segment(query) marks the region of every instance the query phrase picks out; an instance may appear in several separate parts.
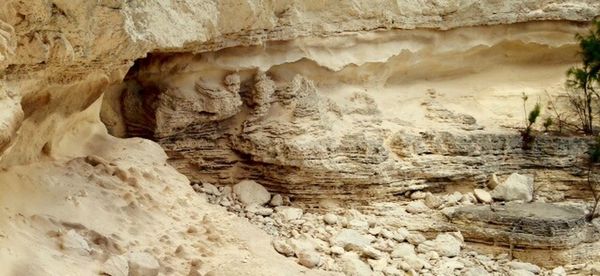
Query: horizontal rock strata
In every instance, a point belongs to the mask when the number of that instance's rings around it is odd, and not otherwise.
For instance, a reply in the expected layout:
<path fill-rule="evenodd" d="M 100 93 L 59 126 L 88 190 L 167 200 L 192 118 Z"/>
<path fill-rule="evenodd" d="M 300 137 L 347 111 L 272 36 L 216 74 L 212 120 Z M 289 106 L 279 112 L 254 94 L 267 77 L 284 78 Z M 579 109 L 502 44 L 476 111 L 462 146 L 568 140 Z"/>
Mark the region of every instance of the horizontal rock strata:
<path fill-rule="evenodd" d="M 518 258 L 550 266 L 565 263 L 589 262 L 599 258 L 593 248 L 597 246 L 598 234 L 597 230 L 587 223 L 583 210 L 575 207 L 563 206 L 546 203 L 535 202 L 533 203 L 513 203 L 505 205 L 494 204 L 489 206 L 466 206 L 460 207 L 453 211 L 449 217 L 451 221 L 463 235 L 466 241 L 507 248 Z"/>
<path fill-rule="evenodd" d="M 544 64 L 559 72 L 557 81 L 546 85 L 546 78 L 527 81 L 539 94 L 548 88 L 555 92 L 562 79 L 562 68 L 576 60 L 572 36 L 579 28 L 577 24 L 565 22 L 543 22 L 503 26 L 476 27 L 477 37 L 461 29 L 446 31 L 407 30 L 382 32 L 366 37 L 353 34 L 316 41 L 308 38 L 266 44 L 262 47 L 239 47 L 199 54 L 156 54 L 138 62 L 129 72 L 124 83 L 111 86 L 106 95 L 102 117 L 112 134 L 125 137 L 139 136 L 157 140 L 170 155 L 170 163 L 193 180 L 233 185 L 243 179 L 255 179 L 272 191 L 309 201 L 330 198 L 360 200 L 385 199 L 416 189 L 444 189 L 449 185 L 483 185 L 490 174 L 507 175 L 515 171 L 533 174 L 540 185 L 553 178 L 566 188 L 560 198 L 585 196 L 578 167 L 589 143 L 588 139 L 540 134 L 532 150 L 524 152 L 518 132 L 522 110 L 513 108 L 522 104 L 519 94 L 500 98 L 494 90 L 504 86 L 505 77 L 490 83 L 492 90 L 460 92 L 460 87 L 446 88 L 446 78 L 457 80 L 479 77 L 483 74 L 505 74 L 494 70 L 498 67 L 520 68 L 528 60 L 544 60 Z M 362 49 L 383 44 L 380 52 L 368 54 Z M 457 62 L 468 57 L 477 57 L 478 62 Z M 326 53 L 335 51 L 342 59 Z"/>

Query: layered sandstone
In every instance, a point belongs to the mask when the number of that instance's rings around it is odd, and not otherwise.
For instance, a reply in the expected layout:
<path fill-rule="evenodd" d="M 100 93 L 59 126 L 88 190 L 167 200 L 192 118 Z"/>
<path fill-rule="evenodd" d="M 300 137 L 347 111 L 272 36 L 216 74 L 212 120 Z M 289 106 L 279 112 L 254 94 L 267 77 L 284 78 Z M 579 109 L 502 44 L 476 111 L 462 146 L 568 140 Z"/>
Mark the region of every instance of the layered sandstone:
<path fill-rule="evenodd" d="M 578 23 L 560 21 L 456 29 L 442 32 L 430 30 L 398 30 L 345 34 L 323 39 L 305 38 L 267 43 L 261 47 L 237 47 L 198 54 L 156 54 L 139 61 L 126 77 L 124 83 L 112 86 L 107 92 L 102 116 L 111 133 L 118 136 L 141 136 L 158 141 L 171 157 L 170 163 L 193 180 L 232 185 L 243 179 L 255 179 L 274 191 L 308 201 L 330 198 L 358 200 L 385 199 L 412 190 L 427 188 L 442 189 L 447 185 L 483 185 L 491 173 L 506 174 L 519 170 L 535 174 L 538 180 L 564 178 L 559 184 L 573 180 L 563 173 L 579 174 L 580 157 L 589 147 L 586 139 L 540 135 L 533 150 L 523 151 L 518 129 L 522 124 L 521 92 L 546 104 L 547 96 L 562 92 L 563 71 L 577 60 L 573 34 L 582 30 Z M 579 184 L 569 182 L 565 197 L 581 197 Z"/>
<path fill-rule="evenodd" d="M 527 1 L 262 1 L 246 0 L 234 1 L 10 0 L 0 3 L 0 210 L 0 273 L 9 275 L 96 274 L 106 270 L 107 261 L 125 256 L 149 254 L 155 257 L 162 275 L 184 275 L 224 270 L 230 274 L 301 274 L 305 269 L 274 253 L 267 238 L 255 228 L 194 196 L 187 179 L 168 166 L 167 162 L 191 179 L 228 184 L 243 178 L 256 179 L 270 189 L 312 202 L 324 197 L 348 200 L 383 199 L 413 189 L 444 187 L 448 184 L 483 183 L 488 172 L 509 173 L 516 169 L 546 168 L 551 172 L 541 175 L 567 179 L 565 194 L 570 195 L 569 181 L 577 181 L 572 152 L 584 152 L 587 140 L 541 136 L 533 152 L 522 152 L 514 128 L 521 123 L 520 94 L 525 91 L 531 98 L 560 91 L 565 69 L 577 61 L 573 34 L 586 30 L 587 22 L 600 13 L 600 4 L 593 0 Z M 141 139 L 118 139 L 108 135 L 104 124 L 114 136 L 151 138 L 164 148 L 168 156 L 154 143 Z"/>

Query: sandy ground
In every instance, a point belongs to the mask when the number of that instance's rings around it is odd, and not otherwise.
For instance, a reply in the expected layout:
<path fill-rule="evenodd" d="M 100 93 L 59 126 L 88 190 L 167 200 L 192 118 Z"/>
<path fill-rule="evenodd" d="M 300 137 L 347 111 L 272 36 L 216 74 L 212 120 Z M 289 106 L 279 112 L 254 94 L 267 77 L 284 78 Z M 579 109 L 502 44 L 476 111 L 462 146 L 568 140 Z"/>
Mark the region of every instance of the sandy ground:
<path fill-rule="evenodd" d="M 305 269 L 275 252 L 270 244 L 270 237 L 251 224 L 228 213 L 222 208 L 209 205 L 204 198 L 194 193 L 185 177 L 166 164 L 166 155 L 156 143 L 141 139 L 118 139 L 108 136 L 103 127 L 96 119 L 84 120 L 58 143 L 48 160 L 23 166 L 15 166 L 0 172 L 0 275 L 97 275 L 106 270 L 105 261 L 113 256 L 126 255 L 132 252 L 148 252 L 159 261 L 161 275 L 187 275 L 193 268 L 202 273 L 213 271 L 214 275 L 287 275 L 302 274 Z M 78 240 L 75 244 L 68 238 L 73 231 L 85 241 Z M 97 113 L 98 105 L 93 105 L 89 113 Z M 94 152 L 95 156 L 86 158 L 90 152 Z"/>

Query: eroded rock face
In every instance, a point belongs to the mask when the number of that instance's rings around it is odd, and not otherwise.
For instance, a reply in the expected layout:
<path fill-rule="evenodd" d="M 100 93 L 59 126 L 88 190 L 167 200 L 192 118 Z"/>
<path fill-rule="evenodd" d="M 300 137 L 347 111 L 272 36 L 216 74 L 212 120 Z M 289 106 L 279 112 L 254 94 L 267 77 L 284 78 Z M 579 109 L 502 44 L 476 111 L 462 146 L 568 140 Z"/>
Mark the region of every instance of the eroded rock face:
<path fill-rule="evenodd" d="M 544 264 L 574 263 L 593 258 L 590 248 L 596 246 L 598 233 L 586 221 L 584 210 L 576 207 L 559 205 L 547 203 L 534 202 L 532 203 L 513 203 L 504 205 L 478 206 L 469 206 L 457 208 L 450 216 L 450 220 L 461 231 L 466 241 L 474 242 L 520 249 L 521 253 L 515 253 L 517 257 L 526 257 L 535 262 L 546 260 Z M 537 258 L 536 250 L 544 252 L 544 257 Z"/>
<path fill-rule="evenodd" d="M 0 161 L 1 159 L 1 154 L 14 142 L 17 131 L 21 125 L 23 118 L 23 113 L 20 102 L 20 97 L 16 93 L 6 89 L 5 89 L 0 82 L 0 110 L 3 110 L 0 114 Z"/>
<path fill-rule="evenodd" d="M 568 248 L 588 239 L 583 235 L 578 234 L 586 227 L 584 211 L 578 208 L 545 203 L 533 202 L 535 203 L 518 203 L 502 205 L 482 206 L 462 207 L 455 210 L 451 217 L 453 223 L 469 228 L 477 228 L 482 223 L 489 223 L 484 231 L 499 231 L 505 234 L 496 233 L 488 235 L 483 232 L 479 234 L 475 231 L 460 230 L 466 238 L 472 240 L 485 237 L 493 238 L 495 243 L 509 243 L 509 237 L 512 241 L 514 246 L 537 246 L 542 247 L 546 244 L 555 248 Z M 537 240 L 549 239 L 546 243 Z M 539 237 L 530 236 L 535 235 Z"/>
<path fill-rule="evenodd" d="M 441 93 L 428 88 L 416 104 L 401 93 L 411 93 L 408 88 L 388 81 L 409 72 L 401 70 L 387 74 L 388 84 L 401 90 L 395 93 L 374 86 L 375 80 L 347 80 L 367 73 L 373 66 L 398 65 L 402 59 L 393 56 L 386 62 L 353 67 L 349 65 L 331 73 L 305 60 L 291 62 L 268 51 L 239 48 L 199 56 L 177 55 L 170 58 L 150 58 L 139 63 L 135 71 L 131 71 L 124 84 L 118 85 L 106 98 L 118 100 L 105 102 L 104 119 L 113 134 L 123 136 L 141 136 L 157 140 L 169 152 L 171 164 L 195 181 L 209 181 L 221 184 L 234 184 L 243 179 L 255 179 L 272 191 L 315 202 L 323 199 L 364 200 L 389 198 L 407 191 L 426 188 L 441 189 L 448 184 L 483 185 L 492 173 L 504 175 L 518 170 L 535 174 L 538 168 L 544 168 L 543 175 L 535 176 L 543 184 L 545 179 L 564 172 L 577 174 L 581 156 L 587 151 L 589 139 L 539 135 L 533 150 L 523 152 L 518 132 L 495 125 L 474 123 L 479 118 L 494 117 L 487 112 L 470 115 L 448 109 L 440 113 Z M 262 55 L 274 55 L 267 65 L 251 62 Z M 493 104 L 504 105 L 508 114 L 518 99 Z M 336 80 L 349 87 L 338 91 L 330 87 Z M 253 68 L 240 70 L 236 61 L 242 64 L 249 62 Z M 386 97 L 395 97 L 396 103 L 390 106 Z M 287 49 L 280 45 L 272 45 L 273 51 Z M 471 103 L 455 103 L 460 110 Z M 199 87 L 214 87 L 209 94 Z M 270 66 L 267 72 L 253 66 Z M 535 24 L 528 27 L 535 29 L 548 27 Z M 431 69 L 432 74 L 447 74 L 435 69 Z M 502 60 L 515 67 L 515 60 Z M 413 121 L 404 121 L 404 116 L 415 117 Z M 172 98 L 173 91 L 178 91 L 179 98 Z M 414 59 L 423 54 L 416 50 Z M 393 39 L 397 39 L 396 34 L 386 34 Z M 490 100 L 483 95 L 480 101 Z M 517 127 L 519 120 L 512 120 Z M 306 67 L 318 72 L 306 71 Z"/>
<path fill-rule="evenodd" d="M 572 166 L 574 161 L 567 154 L 584 148 L 587 142 L 572 139 L 558 145 L 543 142 L 554 138 L 542 138 L 531 153 L 522 153 L 515 133 L 500 135 L 501 148 L 488 140 L 498 135 L 480 132 L 518 120 L 514 113 L 501 111 L 519 101 L 523 86 L 535 95 L 562 82 L 563 70 L 575 61 L 573 34 L 584 30 L 587 22 L 599 13 L 600 4 L 593 0 L 541 1 L 437 1 L 422 3 L 411 1 L 314 1 L 218 1 L 202 0 L 131 1 L 117 0 L 80 1 L 7 0 L 0 3 L 0 173 L 0 204 L 8 222 L 0 224 L 0 236 L 11 252 L 0 250 L 0 273 L 41 274 L 89 273 L 111 264 L 113 273 L 146 274 L 209 274 L 214 273 L 301 274 L 299 267 L 263 249 L 265 237 L 251 227 L 210 208 L 192 193 L 188 181 L 165 164 L 167 158 L 158 146 L 143 139 L 118 140 L 107 135 L 98 117 L 100 97 L 104 97 L 103 121 L 115 136 L 138 136 L 155 139 L 169 152 L 171 163 L 194 180 L 207 179 L 220 184 L 260 178 L 269 189 L 309 200 L 324 198 L 359 199 L 381 198 L 409 190 L 462 181 L 478 181 L 482 174 L 498 171 L 500 163 L 512 170 L 532 165 L 536 159 L 548 160 L 541 166 L 550 170 Z M 89 257 L 58 250 L 48 233 L 61 228 L 78 230 L 92 250 Z M 353 254 L 345 259 L 343 272 L 370 275 L 371 267 Z M 113 261 L 108 257 L 124 256 L 127 250 L 152 251 L 152 256 L 133 262 Z M 239 252 L 239 242 L 262 255 L 251 255 L 247 264 Z M 206 258 L 201 262 L 186 254 L 188 246 L 197 246 L 194 251 Z M 47 257 L 70 253 L 61 266 Z M 412 256 L 407 266 L 424 267 L 421 257 Z M 238 263 L 222 266 L 224 256 Z M 491 107 L 499 116 L 482 116 Z M 24 254 L 36 261 L 22 265 Z M 535 63 L 538 67 L 519 67 L 524 63 Z M 416 234 L 409 242 L 426 239 Z M 485 89 L 472 83 L 485 83 Z M 89 156 L 102 156 L 107 162 Z"/>

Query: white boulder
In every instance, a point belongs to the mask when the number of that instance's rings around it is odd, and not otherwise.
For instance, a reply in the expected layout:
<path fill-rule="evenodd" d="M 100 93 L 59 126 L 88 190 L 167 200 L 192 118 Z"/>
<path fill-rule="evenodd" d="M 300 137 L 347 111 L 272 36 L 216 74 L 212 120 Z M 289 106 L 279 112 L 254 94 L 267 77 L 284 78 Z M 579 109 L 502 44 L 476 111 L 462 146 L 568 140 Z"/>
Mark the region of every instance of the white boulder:
<path fill-rule="evenodd" d="M 533 178 L 528 176 L 512 173 L 504 182 L 499 185 L 491 192 L 492 198 L 507 201 L 522 200 L 526 202 L 532 201 L 533 197 Z"/>
<path fill-rule="evenodd" d="M 359 256 L 356 253 L 350 252 L 343 254 L 338 260 L 338 264 L 341 270 L 344 275 L 353 276 L 372 276 L 373 272 L 368 264 L 360 260 Z"/>
<path fill-rule="evenodd" d="M 298 254 L 298 263 L 308 268 L 313 268 L 318 266 L 321 260 L 320 256 L 316 251 L 310 250 L 306 250 L 301 252 Z"/>
<path fill-rule="evenodd" d="M 159 274 L 160 265 L 154 257 L 148 253 L 144 252 L 133 252 L 128 254 L 129 276 L 155 276 Z"/>
<path fill-rule="evenodd" d="M 492 197 L 489 192 L 486 191 L 482 189 L 474 189 L 474 192 L 473 192 L 478 201 L 482 203 L 490 203 L 493 201 Z"/>
<path fill-rule="evenodd" d="M 111 257 L 105 261 L 102 267 L 102 273 L 105 274 L 113 276 L 128 276 L 129 272 L 129 266 L 127 258 L 121 255 L 116 255 Z"/>
<path fill-rule="evenodd" d="M 263 205 L 270 201 L 271 197 L 268 191 L 261 185 L 251 180 L 244 180 L 233 186 L 233 191 L 237 196 L 240 201 L 247 206 L 254 204 L 259 205 Z"/>

